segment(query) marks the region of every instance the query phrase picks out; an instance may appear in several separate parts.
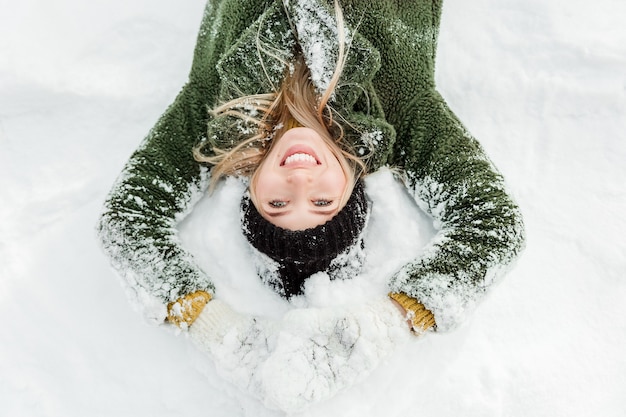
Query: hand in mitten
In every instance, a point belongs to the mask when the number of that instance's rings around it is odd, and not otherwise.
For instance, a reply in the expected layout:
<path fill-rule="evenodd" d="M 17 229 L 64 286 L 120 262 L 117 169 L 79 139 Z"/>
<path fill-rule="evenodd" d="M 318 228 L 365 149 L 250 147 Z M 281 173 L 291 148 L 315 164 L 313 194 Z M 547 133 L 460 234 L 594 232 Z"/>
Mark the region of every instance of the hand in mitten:
<path fill-rule="evenodd" d="M 266 406 L 289 412 L 298 411 L 313 403 L 329 398 L 367 376 L 393 348 L 411 338 L 403 316 L 387 297 L 375 302 L 348 308 L 306 309 L 293 310 L 286 315 L 282 323 L 283 327 L 276 340 L 276 348 L 268 358 L 262 369 L 262 381 Z"/>
<path fill-rule="evenodd" d="M 233 310 L 225 303 L 218 299 L 209 302 L 189 329 L 190 337 L 198 347 L 209 354 L 215 363 L 218 370 L 223 377 L 258 398 L 262 397 L 261 387 L 258 381 L 258 369 L 265 361 L 269 355 L 273 344 L 272 340 L 276 332 L 276 324 L 271 320 L 239 313 Z"/>

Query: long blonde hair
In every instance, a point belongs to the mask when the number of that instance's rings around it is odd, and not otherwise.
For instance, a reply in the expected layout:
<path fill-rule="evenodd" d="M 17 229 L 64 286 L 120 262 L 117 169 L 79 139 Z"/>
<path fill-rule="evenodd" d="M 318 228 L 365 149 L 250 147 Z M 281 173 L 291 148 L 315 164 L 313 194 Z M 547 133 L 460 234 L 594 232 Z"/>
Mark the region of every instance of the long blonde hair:
<path fill-rule="evenodd" d="M 346 48 L 342 11 L 335 1 L 336 17 L 339 43 L 337 64 L 327 88 L 322 94 L 318 95 L 311 79 L 310 71 L 305 62 L 301 52 L 297 51 L 295 62 L 286 66 L 285 75 L 280 87 L 276 92 L 243 96 L 222 104 L 210 111 L 213 117 L 227 117 L 231 116 L 256 125 L 257 131 L 228 149 L 212 148 L 213 155 L 206 155 L 203 151 L 205 143 L 194 148 L 194 156 L 197 161 L 212 164 L 210 189 L 212 190 L 221 178 L 228 176 L 251 176 L 250 187 L 253 192 L 256 173 L 273 146 L 289 128 L 295 124 L 315 130 L 324 140 L 339 162 L 346 176 L 348 185 L 341 202 L 345 203 L 349 197 L 356 179 L 364 175 L 366 170 L 365 163 L 359 158 L 345 139 L 342 126 L 337 122 L 336 111 L 328 104 L 338 84 L 345 61 Z"/>

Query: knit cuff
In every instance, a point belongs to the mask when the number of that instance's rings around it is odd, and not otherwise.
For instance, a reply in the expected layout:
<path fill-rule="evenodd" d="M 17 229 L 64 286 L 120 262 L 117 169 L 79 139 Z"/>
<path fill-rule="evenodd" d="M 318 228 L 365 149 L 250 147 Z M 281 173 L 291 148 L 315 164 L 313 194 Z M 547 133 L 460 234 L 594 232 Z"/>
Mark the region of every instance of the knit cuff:
<path fill-rule="evenodd" d="M 181 328 L 187 328 L 195 321 L 202 311 L 207 303 L 212 299 L 211 295 L 205 291 L 200 290 L 178 299 L 177 301 L 169 303 L 167 307 L 168 314 L 166 320 Z"/>
<path fill-rule="evenodd" d="M 394 300 L 403 307 L 407 314 L 407 318 L 412 321 L 412 329 L 416 334 L 421 334 L 432 328 L 436 325 L 435 319 L 433 313 L 417 300 L 403 293 L 392 293 L 388 296 Z"/>

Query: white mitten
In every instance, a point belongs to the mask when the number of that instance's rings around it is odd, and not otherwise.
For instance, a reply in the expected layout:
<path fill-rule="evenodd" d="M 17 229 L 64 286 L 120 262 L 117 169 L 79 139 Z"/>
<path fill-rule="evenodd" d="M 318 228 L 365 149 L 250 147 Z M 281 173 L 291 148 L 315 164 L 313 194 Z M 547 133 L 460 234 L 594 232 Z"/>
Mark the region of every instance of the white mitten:
<path fill-rule="evenodd" d="M 410 339 L 410 333 L 405 319 L 389 298 L 386 297 L 371 303 L 344 308 L 308 309 L 293 310 L 286 315 L 282 323 L 282 329 L 276 340 L 276 346 L 262 368 L 262 381 L 266 406 L 289 412 L 299 411 L 314 403 L 330 398 L 338 392 L 365 378 L 395 347 Z"/>
<path fill-rule="evenodd" d="M 190 336 L 197 346 L 209 354 L 214 361 L 218 370 L 223 377 L 258 398 L 262 398 L 261 386 L 258 380 L 258 369 L 268 357 L 273 345 L 272 339 L 276 333 L 276 323 L 268 319 L 251 316 L 239 313 L 233 310 L 225 303 L 215 298 L 207 304 L 189 329 Z"/>

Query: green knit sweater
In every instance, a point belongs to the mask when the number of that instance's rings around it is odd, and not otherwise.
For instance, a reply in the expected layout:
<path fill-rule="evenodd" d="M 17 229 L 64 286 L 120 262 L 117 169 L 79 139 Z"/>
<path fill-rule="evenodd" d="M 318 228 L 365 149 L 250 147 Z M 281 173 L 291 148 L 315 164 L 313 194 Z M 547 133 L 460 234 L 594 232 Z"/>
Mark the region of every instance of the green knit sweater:
<path fill-rule="evenodd" d="M 434 80 L 435 54 L 442 0 L 342 0 L 341 5 L 346 21 L 347 38 L 350 46 L 346 66 L 332 104 L 353 127 L 347 134 L 359 153 L 365 155 L 371 172 L 387 164 L 401 169 L 407 174 L 407 187 L 420 206 L 433 217 L 438 232 L 422 255 L 400 269 L 389 282 L 390 291 L 407 293 L 434 312 L 439 331 L 454 327 L 516 257 L 524 245 L 524 230 L 520 211 L 505 189 L 503 178 L 436 90 Z M 205 190 L 210 170 L 194 161 L 191 148 L 202 140 L 211 145 L 228 146 L 244 137 L 249 126 L 212 119 L 207 111 L 218 103 L 245 94 L 273 91 L 280 83 L 285 62 L 293 58 L 294 44 L 299 44 L 317 88 L 323 91 L 335 66 L 337 54 L 337 30 L 331 0 L 210 0 L 206 6 L 188 82 L 129 160 L 108 197 L 97 229 L 104 249 L 147 316 L 159 322 L 165 318 L 167 303 L 200 289 L 213 293 L 212 280 L 198 267 L 192 255 L 179 243 L 176 226 Z"/>

